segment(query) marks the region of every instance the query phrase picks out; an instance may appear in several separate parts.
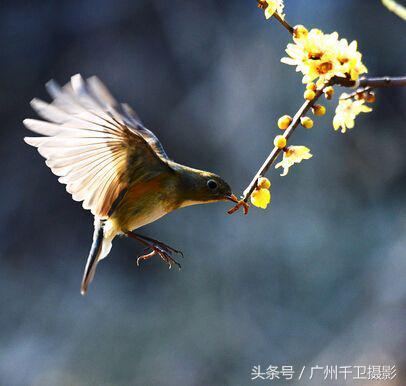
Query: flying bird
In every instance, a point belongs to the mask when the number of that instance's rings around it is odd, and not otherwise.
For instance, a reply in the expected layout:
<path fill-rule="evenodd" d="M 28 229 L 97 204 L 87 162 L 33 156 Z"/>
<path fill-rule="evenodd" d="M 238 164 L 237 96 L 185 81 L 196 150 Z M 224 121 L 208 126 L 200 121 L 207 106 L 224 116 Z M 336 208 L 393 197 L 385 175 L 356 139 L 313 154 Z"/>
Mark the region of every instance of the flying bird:
<path fill-rule="evenodd" d="M 146 247 L 144 254 L 138 257 L 137 264 L 156 255 L 170 266 L 180 266 L 173 256 L 181 252 L 160 241 L 138 234 L 133 231 L 160 218 L 176 209 L 196 204 L 203 204 L 228 200 L 238 202 L 228 183 L 216 174 L 181 165 L 169 159 L 162 145 L 156 136 L 142 124 L 136 113 L 126 104 L 119 104 L 96 76 L 85 80 L 78 74 L 72 77 L 69 83 L 61 87 L 54 81 L 47 82 L 46 87 L 53 100 L 50 104 L 35 98 L 30 104 L 43 120 L 25 119 L 23 123 L 27 128 L 41 136 L 24 138 L 26 143 L 37 148 L 40 155 L 46 159 L 45 163 L 66 187 L 67 191 L 75 201 L 81 201 L 83 208 L 90 210 L 94 217 L 94 230 L 93 241 L 86 264 L 81 285 L 81 294 L 86 294 L 89 284 L 93 279 L 98 262 L 109 255 L 114 237 L 121 234 L 135 239 Z"/>

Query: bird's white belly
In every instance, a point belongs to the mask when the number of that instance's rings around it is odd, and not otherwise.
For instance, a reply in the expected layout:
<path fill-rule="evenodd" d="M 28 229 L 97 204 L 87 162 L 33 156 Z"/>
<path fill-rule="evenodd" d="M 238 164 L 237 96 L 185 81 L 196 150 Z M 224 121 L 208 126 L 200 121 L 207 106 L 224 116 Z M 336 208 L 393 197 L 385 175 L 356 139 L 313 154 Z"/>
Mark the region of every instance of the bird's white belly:
<path fill-rule="evenodd" d="M 153 222 L 157 220 L 167 214 L 167 210 L 162 206 L 156 206 L 156 207 L 147 213 L 143 214 L 145 215 L 140 215 L 132 217 L 127 225 L 130 231 L 136 229 Z"/>
<path fill-rule="evenodd" d="M 125 225 L 125 229 L 121 226 L 123 225 L 119 223 L 116 218 L 111 218 L 106 221 L 104 228 L 104 232 L 106 237 L 114 238 L 115 235 L 123 233 L 127 231 L 131 231 L 153 222 L 157 220 L 162 217 L 168 213 L 162 206 L 156 207 L 152 210 L 148 212 L 144 215 L 132 216 L 129 220 Z"/>

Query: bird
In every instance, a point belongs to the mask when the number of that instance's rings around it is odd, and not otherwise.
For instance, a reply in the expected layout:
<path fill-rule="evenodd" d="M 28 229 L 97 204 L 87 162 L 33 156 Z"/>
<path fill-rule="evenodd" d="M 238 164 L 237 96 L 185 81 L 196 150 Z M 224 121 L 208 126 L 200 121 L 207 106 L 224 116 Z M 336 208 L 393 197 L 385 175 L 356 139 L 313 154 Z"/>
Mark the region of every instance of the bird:
<path fill-rule="evenodd" d="M 155 134 L 144 126 L 136 113 L 128 104 L 118 102 L 96 75 L 86 79 L 77 73 L 62 87 L 54 80 L 47 82 L 46 88 L 52 99 L 51 103 L 35 98 L 31 102 L 32 107 L 42 119 L 24 119 L 25 127 L 41 136 L 25 137 L 24 141 L 37 149 L 40 155 L 45 158 L 45 162 L 75 201 L 81 202 L 84 209 L 90 210 L 94 217 L 93 241 L 86 263 L 81 284 L 81 294 L 85 295 L 94 276 L 98 263 L 108 255 L 112 247 L 112 240 L 119 235 L 124 235 L 138 241 L 146 248 L 143 254 L 137 258 L 137 265 L 157 254 L 170 267 L 180 265 L 174 256 L 179 255 L 183 256 L 182 252 L 158 240 L 135 233 L 136 229 L 153 222 L 177 209 L 197 204 L 205 204 L 223 201 L 239 202 L 226 181 L 216 174 L 182 165 L 170 159 Z"/>

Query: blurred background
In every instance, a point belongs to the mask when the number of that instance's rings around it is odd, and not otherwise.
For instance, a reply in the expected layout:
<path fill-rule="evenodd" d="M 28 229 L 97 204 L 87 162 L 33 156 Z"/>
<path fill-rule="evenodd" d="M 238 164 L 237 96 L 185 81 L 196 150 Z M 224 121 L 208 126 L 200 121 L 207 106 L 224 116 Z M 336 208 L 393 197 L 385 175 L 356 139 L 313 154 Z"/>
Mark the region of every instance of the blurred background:
<path fill-rule="evenodd" d="M 72 200 L 35 151 L 21 140 L 28 133 L 21 120 L 35 116 L 28 103 L 34 96 L 49 100 L 43 85 L 52 78 L 64 85 L 74 73 L 99 76 L 119 99 L 135 107 L 146 126 L 155 131 L 171 157 L 181 163 L 215 172 L 227 179 L 239 195 L 271 149 L 278 116 L 295 113 L 302 100 L 301 77 L 280 61 L 290 37 L 275 21 L 266 22 L 255 1 L 42 0 L 38 1 L 3 1 L 0 6 L 0 109 L 1 117 L 0 160 L 2 168 L 0 216 L 0 385 L 250 385 L 252 366 L 291 365 L 298 371 L 304 366 L 349 365 L 397 365 L 397 379 L 374 384 L 406 385 L 406 200 L 406 170 L 405 89 L 379 90 L 373 113 L 360 115 L 355 128 L 345 135 L 332 131 L 332 117 L 336 103 L 327 103 L 329 112 L 310 131 L 298 130 L 290 143 L 309 146 L 315 157 L 292 169 L 283 179 L 272 169 L 272 204 L 268 210 L 253 209 L 248 217 L 226 215 L 227 204 L 184 208 L 141 230 L 184 251 L 183 271 L 169 270 L 157 257 L 136 267 L 136 258 L 143 248 L 132 240 L 116 239 L 111 255 L 101 263 L 87 298 L 79 295 L 80 280 L 92 238 L 93 222 L 91 215 Z M 406 24 L 385 9 L 378 0 L 340 1 L 286 0 L 287 20 L 357 40 L 371 75 L 404 75 L 405 69 Z M 310 384 L 308 372 L 300 384 Z"/>

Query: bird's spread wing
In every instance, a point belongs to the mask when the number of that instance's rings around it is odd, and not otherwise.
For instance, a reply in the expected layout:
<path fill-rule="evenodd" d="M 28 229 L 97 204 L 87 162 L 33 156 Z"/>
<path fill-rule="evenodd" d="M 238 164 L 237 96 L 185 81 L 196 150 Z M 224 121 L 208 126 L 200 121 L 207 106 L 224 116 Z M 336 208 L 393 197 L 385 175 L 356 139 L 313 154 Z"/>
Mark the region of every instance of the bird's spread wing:
<path fill-rule="evenodd" d="M 24 138 L 27 143 L 38 148 L 39 153 L 46 159 L 46 163 L 59 178 L 60 183 L 66 184 L 66 189 L 76 201 L 83 201 L 83 207 L 90 210 L 96 216 L 103 218 L 107 216 L 114 202 L 130 183 L 145 181 L 169 169 L 167 156 L 157 137 L 142 125 L 138 117 L 128 105 L 119 105 L 98 78 L 92 77 L 85 82 L 80 75 L 75 75 L 68 84 L 61 88 L 53 80 L 47 84 L 47 88 L 54 101 L 49 104 L 37 99 L 32 100 L 32 106 L 44 120 L 27 119 L 23 121 L 27 128 L 44 136 Z"/>

